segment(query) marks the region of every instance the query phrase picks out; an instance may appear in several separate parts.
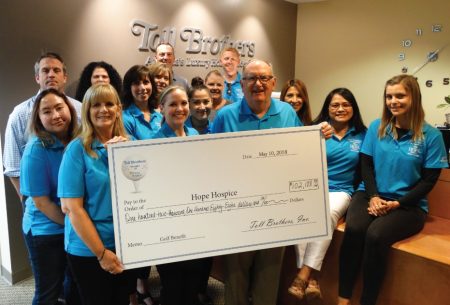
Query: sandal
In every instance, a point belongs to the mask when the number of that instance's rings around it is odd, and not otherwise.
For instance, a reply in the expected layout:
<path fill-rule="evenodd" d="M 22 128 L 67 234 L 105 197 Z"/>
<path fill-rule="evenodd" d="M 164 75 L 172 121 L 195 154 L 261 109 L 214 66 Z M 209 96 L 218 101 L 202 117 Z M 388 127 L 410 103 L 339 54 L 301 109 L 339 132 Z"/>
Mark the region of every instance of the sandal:
<path fill-rule="evenodd" d="M 307 302 L 308 300 L 308 304 L 320 304 L 322 303 L 318 303 L 322 300 L 322 297 L 320 287 L 318 281 L 314 280 L 310 280 L 308 286 L 305 291 Z"/>
<path fill-rule="evenodd" d="M 308 285 L 308 282 L 304 280 L 297 276 L 294 280 L 291 285 L 288 289 L 288 291 L 291 295 L 295 296 L 298 300 L 302 300 L 305 296 L 305 291 Z"/>

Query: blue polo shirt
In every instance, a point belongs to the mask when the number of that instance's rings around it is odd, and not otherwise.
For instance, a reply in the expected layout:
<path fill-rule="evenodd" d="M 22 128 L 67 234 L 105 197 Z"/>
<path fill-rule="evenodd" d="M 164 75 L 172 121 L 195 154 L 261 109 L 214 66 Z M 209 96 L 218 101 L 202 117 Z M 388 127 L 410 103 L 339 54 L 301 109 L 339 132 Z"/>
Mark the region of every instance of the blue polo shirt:
<path fill-rule="evenodd" d="M 178 137 L 166 122 L 164 122 L 160 129 L 152 138 L 156 139 L 159 138 L 163 138 Z M 199 134 L 194 128 L 187 127 L 185 124 L 184 129 L 186 136 L 200 135 Z"/>
<path fill-rule="evenodd" d="M 344 192 L 352 196 L 354 189 L 354 181 L 355 173 L 359 160 L 359 153 L 365 136 L 365 132 L 356 132 L 354 127 L 351 127 L 346 133 L 342 139 L 340 139 L 334 135 L 326 141 L 326 150 L 328 170 L 328 183 L 330 192 Z"/>
<path fill-rule="evenodd" d="M 240 102 L 244 96 L 241 84 L 240 85 L 241 75 L 238 71 L 236 79 L 232 82 L 230 83 L 225 80 L 224 83 L 223 98 L 231 102 L 231 103 Z M 229 87 L 231 87 L 231 90 L 229 90 Z"/>
<path fill-rule="evenodd" d="M 147 122 L 144 118 L 144 116 L 140 109 L 133 103 L 127 108 L 123 110 L 122 114 L 125 130 L 137 140 L 149 139 L 158 131 L 161 126 L 162 116 L 161 114 L 153 110 L 151 112 L 150 122 Z"/>
<path fill-rule="evenodd" d="M 206 128 L 206 129 L 201 132 L 200 132 L 197 130 L 199 133 L 200 134 L 207 134 L 211 133 L 211 125 L 212 125 L 210 121 L 208 119 L 208 124 Z M 192 116 L 188 116 L 190 117 L 186 120 L 185 125 L 186 126 L 190 128 L 194 128 L 195 129 L 192 125 Z"/>
<path fill-rule="evenodd" d="M 105 147 L 98 140 L 94 140 L 91 147 L 97 153 L 98 158 L 91 157 L 84 149 L 81 139 L 77 138 L 68 145 L 63 157 L 59 172 L 58 195 L 61 198 L 77 198 L 82 197 L 84 202 L 83 205 L 95 227 L 105 247 L 109 249 L 115 249 L 111 194 L 107 154 Z M 65 251 L 73 255 L 90 257 L 95 256 L 79 237 L 75 231 L 68 217 L 65 217 Z"/>
<path fill-rule="evenodd" d="M 53 137 L 54 143 L 50 145 L 44 146 L 43 142 L 37 137 L 33 136 L 26 145 L 20 165 L 20 190 L 22 194 L 28 197 L 25 203 L 26 207 L 23 217 L 22 228 L 26 235 L 30 230 L 33 236 L 41 235 L 64 234 L 64 226 L 56 223 L 51 220 L 36 207 L 32 197 L 48 196 L 53 203 L 60 206 L 60 201 L 57 195 L 58 173 L 65 146 L 55 137 Z"/>
<path fill-rule="evenodd" d="M 293 108 L 287 103 L 279 101 L 280 100 L 271 99 L 271 104 L 266 114 L 261 119 L 251 111 L 245 98 L 240 101 L 222 108 L 217 114 L 212 126 L 212 133 L 233 132 L 239 131 L 256 130 L 275 128 L 294 127 L 303 126 Z"/>
<path fill-rule="evenodd" d="M 396 200 L 404 195 L 415 186 L 417 182 L 421 179 L 421 172 L 422 168 L 447 168 L 447 157 L 443 140 L 441 133 L 435 128 L 425 123 L 423 129 L 424 139 L 413 142 L 411 131 L 406 134 L 396 141 L 392 135 L 392 131 L 388 129 L 386 136 L 380 139 L 378 137 L 378 130 L 381 122 L 378 118 L 370 125 L 362 147 L 360 152 L 373 157 L 375 176 L 378 193 L 383 197 Z M 423 210 L 428 211 L 428 206 L 426 197 L 420 200 L 420 206 Z M 363 183 L 360 189 L 364 190 Z"/>

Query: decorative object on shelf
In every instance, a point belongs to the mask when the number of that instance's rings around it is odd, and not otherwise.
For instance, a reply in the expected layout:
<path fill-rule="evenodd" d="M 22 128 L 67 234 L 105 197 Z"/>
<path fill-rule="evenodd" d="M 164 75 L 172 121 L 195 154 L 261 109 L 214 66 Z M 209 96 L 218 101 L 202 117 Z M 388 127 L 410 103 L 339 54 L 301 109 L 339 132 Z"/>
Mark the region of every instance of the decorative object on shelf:
<path fill-rule="evenodd" d="M 450 107 L 450 95 L 445 97 L 444 98 L 445 103 L 442 103 L 438 105 L 437 104 L 437 108 L 442 108 L 446 109 Z M 446 118 L 446 126 L 449 127 L 450 127 L 450 113 L 447 113 L 445 114 Z"/>

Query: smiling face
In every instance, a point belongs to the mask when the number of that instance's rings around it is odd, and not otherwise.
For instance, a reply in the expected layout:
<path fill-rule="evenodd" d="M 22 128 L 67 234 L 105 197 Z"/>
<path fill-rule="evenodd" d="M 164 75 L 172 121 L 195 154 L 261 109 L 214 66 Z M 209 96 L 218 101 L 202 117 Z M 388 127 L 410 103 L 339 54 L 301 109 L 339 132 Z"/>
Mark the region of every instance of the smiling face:
<path fill-rule="evenodd" d="M 203 121 L 207 120 L 212 108 L 212 104 L 211 99 L 209 93 L 206 89 L 201 89 L 203 90 L 196 90 L 193 95 L 191 99 L 189 101 L 189 106 L 190 112 L 192 117 L 199 121 Z"/>
<path fill-rule="evenodd" d="M 405 88 L 402 84 L 396 84 L 391 86 L 386 86 L 385 101 L 387 107 L 394 117 L 399 118 L 403 118 L 407 116 L 412 104 L 412 99 L 411 95 Z"/>
<path fill-rule="evenodd" d="M 182 128 L 189 115 L 189 104 L 187 95 L 185 91 L 181 89 L 176 89 L 171 92 L 166 94 L 161 102 L 161 111 L 167 124 L 174 130 Z"/>
<path fill-rule="evenodd" d="M 239 63 L 240 63 L 240 59 L 239 56 L 232 51 L 224 51 L 220 58 L 220 62 L 224 70 L 225 74 L 229 76 L 230 77 L 237 75 Z"/>
<path fill-rule="evenodd" d="M 162 44 L 157 47 L 156 52 L 156 60 L 162 63 L 166 64 L 171 68 L 175 60 L 174 51 L 173 49 L 170 45 Z"/>
<path fill-rule="evenodd" d="M 247 65 L 245 69 L 244 74 L 241 80 L 241 85 L 246 99 L 249 105 L 252 110 L 254 105 L 265 103 L 269 103 L 271 98 L 272 91 L 276 83 L 276 79 L 273 75 L 272 68 L 265 61 L 255 60 Z"/>
<path fill-rule="evenodd" d="M 131 84 L 131 92 L 133 97 L 134 103 L 141 105 L 145 105 L 147 104 L 152 92 L 152 86 L 150 80 L 148 76 L 146 76 L 136 81 Z"/>
<path fill-rule="evenodd" d="M 154 76 L 154 81 L 156 85 L 156 90 L 159 95 L 166 87 L 170 85 L 170 76 L 168 71 L 160 71 L 162 72 Z"/>
<path fill-rule="evenodd" d="M 222 98 L 222 94 L 224 87 L 224 81 L 223 77 L 220 76 L 215 74 L 211 74 L 205 81 L 205 84 L 208 88 L 210 92 L 212 100 L 221 100 Z"/>
<path fill-rule="evenodd" d="M 329 116 L 331 121 L 331 125 L 336 124 L 343 124 L 348 125 L 353 116 L 353 109 L 352 104 L 339 94 L 335 94 L 332 98 L 329 107 Z"/>
<path fill-rule="evenodd" d="M 70 110 L 64 99 L 54 94 L 50 93 L 45 96 L 40 100 L 38 116 L 45 130 L 54 135 L 58 138 L 63 140 L 66 136 L 71 122 L 71 115 Z"/>
<path fill-rule="evenodd" d="M 41 91 L 52 88 L 61 92 L 63 92 L 67 79 L 67 77 L 64 71 L 62 62 L 55 58 L 46 57 L 41 59 L 39 63 L 39 69 L 37 75 L 35 75 L 36 82 L 39 84 Z"/>
<path fill-rule="evenodd" d="M 96 67 L 92 73 L 91 80 L 91 85 L 102 83 L 108 84 L 110 83 L 110 79 L 108 73 L 104 68 L 100 67 Z"/>
<path fill-rule="evenodd" d="M 284 101 L 289 103 L 293 108 L 296 112 L 300 111 L 303 105 L 303 100 L 301 97 L 300 93 L 297 89 L 297 88 L 293 86 L 289 88 L 288 89 L 285 96 Z"/>
<path fill-rule="evenodd" d="M 89 117 L 93 127 L 97 134 L 102 134 L 107 136 L 111 136 L 108 133 L 112 132 L 115 123 L 119 115 L 121 110 L 121 106 L 115 102 L 114 96 L 111 95 L 91 102 L 89 113 Z"/>

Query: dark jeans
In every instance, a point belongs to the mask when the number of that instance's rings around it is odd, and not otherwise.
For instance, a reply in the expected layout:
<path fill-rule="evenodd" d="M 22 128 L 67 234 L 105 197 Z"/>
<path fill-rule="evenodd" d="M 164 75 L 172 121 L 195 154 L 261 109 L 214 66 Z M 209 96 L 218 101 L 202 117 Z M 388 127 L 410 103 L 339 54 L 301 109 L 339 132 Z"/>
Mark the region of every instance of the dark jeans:
<path fill-rule="evenodd" d="M 426 213 L 417 206 L 400 207 L 390 212 L 386 215 L 377 217 L 369 215 L 367 211 L 369 199 L 366 193 L 361 191 L 356 193 L 353 197 L 347 212 L 346 221 L 346 226 L 343 240 L 340 251 L 339 280 L 339 296 L 346 298 L 351 298 L 354 285 L 362 262 L 363 278 L 363 287 L 361 299 L 361 305 L 375 305 L 385 273 L 388 255 L 390 247 L 393 243 L 411 236 L 419 232 L 423 228 L 426 218 Z"/>
<path fill-rule="evenodd" d="M 194 305 L 198 304 L 198 293 L 204 276 L 205 264 L 208 264 L 208 259 L 194 259 L 196 260 L 191 260 L 165 264 L 157 265 L 157 269 L 160 276 L 162 288 L 161 293 L 161 305 Z"/>
<path fill-rule="evenodd" d="M 30 229 L 30 231 L 24 235 L 35 280 L 35 292 L 32 304 L 37 305 L 47 304 L 52 305 L 56 304 L 59 297 L 63 289 L 64 276 L 67 263 L 66 258 L 66 254 L 64 250 L 64 234 L 50 235 L 41 235 L 33 236 Z"/>
<path fill-rule="evenodd" d="M 129 305 L 129 295 L 135 290 L 136 284 L 136 275 L 128 270 L 123 271 L 121 274 L 113 275 L 103 270 L 100 265 L 96 257 L 84 257 L 67 254 L 68 263 L 74 279 L 78 288 L 79 296 L 83 305 Z"/>

